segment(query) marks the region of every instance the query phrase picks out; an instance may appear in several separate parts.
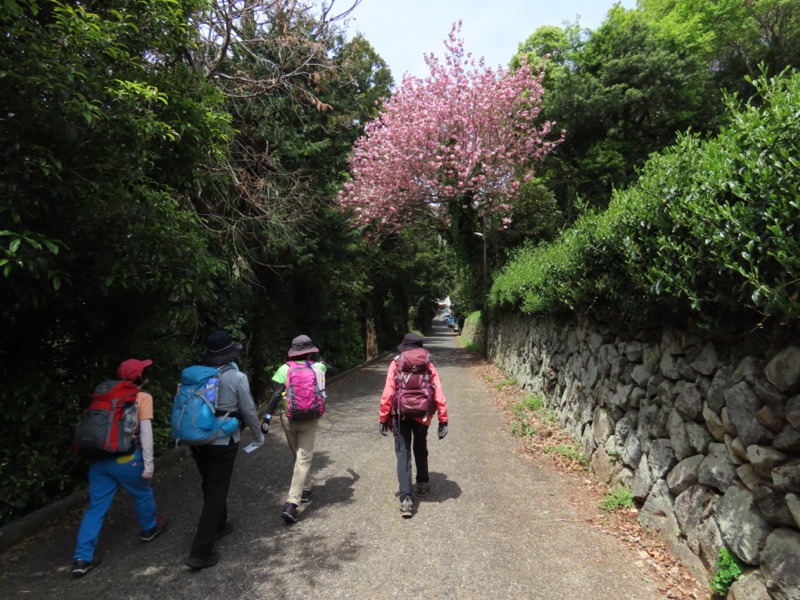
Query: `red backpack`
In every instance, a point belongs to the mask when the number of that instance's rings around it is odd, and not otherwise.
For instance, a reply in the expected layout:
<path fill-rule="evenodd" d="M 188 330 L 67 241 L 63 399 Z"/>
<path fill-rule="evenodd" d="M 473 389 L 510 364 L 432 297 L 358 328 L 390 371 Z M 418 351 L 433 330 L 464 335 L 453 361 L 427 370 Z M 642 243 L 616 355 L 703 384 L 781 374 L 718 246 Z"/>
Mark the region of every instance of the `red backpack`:
<path fill-rule="evenodd" d="M 99 458 L 132 453 L 135 449 L 135 441 L 133 434 L 137 425 L 137 413 L 136 398 L 140 388 L 129 381 L 118 381 L 110 380 L 100 384 L 95 388 L 91 402 L 77 426 L 74 438 L 74 448 L 76 452 L 88 458 Z"/>
<path fill-rule="evenodd" d="M 394 407 L 399 414 L 412 417 L 422 417 L 430 413 L 436 412 L 436 406 L 433 387 L 430 380 L 430 354 L 425 348 L 413 348 L 400 354 L 396 359 Z"/>
<path fill-rule="evenodd" d="M 314 367 L 311 361 L 300 363 L 293 361 L 288 361 L 289 368 L 286 381 L 286 397 L 287 403 L 286 416 L 289 421 L 303 421 L 322 417 L 325 410 L 324 373 Z"/>

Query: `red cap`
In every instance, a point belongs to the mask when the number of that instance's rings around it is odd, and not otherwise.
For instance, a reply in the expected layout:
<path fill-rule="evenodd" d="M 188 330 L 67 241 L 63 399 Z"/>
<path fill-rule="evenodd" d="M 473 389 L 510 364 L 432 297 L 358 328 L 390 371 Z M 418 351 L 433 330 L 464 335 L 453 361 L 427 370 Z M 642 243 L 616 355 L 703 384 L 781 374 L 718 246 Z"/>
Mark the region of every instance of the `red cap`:
<path fill-rule="evenodd" d="M 148 359 L 144 360 L 132 359 L 128 359 L 120 364 L 117 371 L 117 376 L 121 379 L 131 381 L 133 381 L 140 377 L 145 368 L 153 364 L 152 360 Z"/>

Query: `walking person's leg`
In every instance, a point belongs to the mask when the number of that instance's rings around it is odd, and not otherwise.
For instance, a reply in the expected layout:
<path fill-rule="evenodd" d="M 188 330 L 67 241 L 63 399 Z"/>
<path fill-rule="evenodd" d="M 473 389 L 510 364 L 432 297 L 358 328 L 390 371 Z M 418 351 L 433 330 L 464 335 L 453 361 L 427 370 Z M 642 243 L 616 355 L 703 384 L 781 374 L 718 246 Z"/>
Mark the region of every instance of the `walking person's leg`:
<path fill-rule="evenodd" d="M 411 429 L 413 436 L 413 441 L 412 445 L 416 470 L 417 493 L 424 496 L 430 488 L 429 480 L 427 438 L 429 427 L 416 421 L 411 421 Z"/>
<path fill-rule="evenodd" d="M 401 515 L 405 517 L 410 517 L 412 513 L 413 502 L 411 457 L 412 447 L 412 437 L 411 428 L 408 420 L 399 420 L 394 436 L 396 460 L 397 460 L 397 476 L 399 488 L 400 504 Z"/>
<path fill-rule="evenodd" d="M 95 550 L 103 524 L 118 489 L 118 483 L 109 469 L 110 463 L 115 463 L 114 459 L 91 460 L 89 471 L 89 504 L 84 513 L 78 534 L 76 546 L 73 556 L 73 561 L 84 561 L 92 564 Z"/>
<path fill-rule="evenodd" d="M 287 500 L 282 511 L 282 517 L 289 523 L 297 522 L 298 514 L 297 508 L 301 502 L 310 500 L 311 465 L 312 461 L 316 434 L 319 424 L 319 418 L 309 421 L 289 422 L 283 415 L 281 422 L 294 455 L 293 473 Z"/>
<path fill-rule="evenodd" d="M 315 437 L 319 426 L 319 418 L 314 420 L 297 423 L 293 425 L 296 432 L 297 448 L 292 480 L 287 501 L 296 505 L 300 503 L 303 490 L 308 489 L 312 475 L 311 468 L 313 457 L 315 441 Z"/>
<path fill-rule="evenodd" d="M 140 449 L 136 449 L 132 459 L 121 462 L 118 460 L 113 467 L 114 472 L 119 482 L 132 497 L 136 514 L 142 533 L 152 530 L 156 527 L 156 506 L 151 482 L 143 478 L 144 465 Z"/>
<path fill-rule="evenodd" d="M 193 568 L 201 568 L 215 565 L 218 559 L 213 549 L 217 534 L 224 531 L 227 519 L 227 499 L 235 460 L 238 450 L 239 443 L 232 443 L 227 446 L 216 446 L 212 445 L 193 448 L 193 454 L 204 477 L 203 486 L 203 506 L 187 564 Z"/>

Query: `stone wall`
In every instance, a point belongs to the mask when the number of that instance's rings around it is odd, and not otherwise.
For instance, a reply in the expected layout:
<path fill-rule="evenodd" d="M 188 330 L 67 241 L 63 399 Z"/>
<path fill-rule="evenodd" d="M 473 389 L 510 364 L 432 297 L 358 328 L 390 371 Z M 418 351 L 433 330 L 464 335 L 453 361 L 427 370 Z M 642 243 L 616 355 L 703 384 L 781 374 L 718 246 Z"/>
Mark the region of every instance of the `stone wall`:
<path fill-rule="evenodd" d="M 595 475 L 605 484 L 630 487 L 640 508 L 640 522 L 649 529 L 657 530 L 673 552 L 702 582 L 713 578 L 718 549 L 724 545 L 750 567 L 732 588 L 728 598 L 753 600 L 764 598 L 800 600 L 800 346 L 776 346 L 756 337 L 732 345 L 677 331 L 630 331 L 627 327 L 593 323 L 588 320 L 557 321 L 509 314 L 493 319 L 489 332 L 489 358 L 528 391 L 541 394 L 547 407 L 556 411 L 564 428 L 581 444 Z"/>

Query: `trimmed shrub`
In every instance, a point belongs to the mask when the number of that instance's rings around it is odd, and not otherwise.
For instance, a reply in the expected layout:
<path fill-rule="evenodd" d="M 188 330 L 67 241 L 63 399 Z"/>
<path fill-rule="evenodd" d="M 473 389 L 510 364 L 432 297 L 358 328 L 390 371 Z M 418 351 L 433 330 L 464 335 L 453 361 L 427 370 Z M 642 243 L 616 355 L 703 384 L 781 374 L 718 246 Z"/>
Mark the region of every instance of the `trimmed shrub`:
<path fill-rule="evenodd" d="M 607 211 L 582 217 L 552 243 L 519 253 L 496 278 L 490 297 L 493 306 L 512 305 L 528 313 L 554 313 L 564 310 L 603 311 L 629 317 L 663 316 L 665 311 L 693 316 L 697 321 L 711 327 L 720 317 L 743 316 L 750 322 L 773 318 L 784 322 L 800 318 L 800 204 L 800 75 L 783 75 L 753 82 L 758 98 L 738 108 L 735 97 L 727 99 L 731 121 L 716 138 L 704 141 L 691 134 L 681 135 L 675 145 L 648 161 L 637 184 L 614 195 Z"/>

